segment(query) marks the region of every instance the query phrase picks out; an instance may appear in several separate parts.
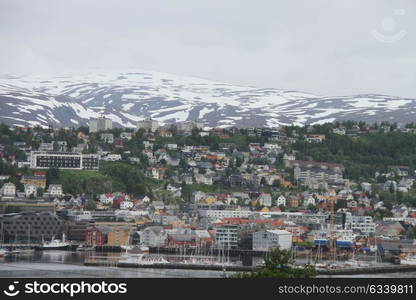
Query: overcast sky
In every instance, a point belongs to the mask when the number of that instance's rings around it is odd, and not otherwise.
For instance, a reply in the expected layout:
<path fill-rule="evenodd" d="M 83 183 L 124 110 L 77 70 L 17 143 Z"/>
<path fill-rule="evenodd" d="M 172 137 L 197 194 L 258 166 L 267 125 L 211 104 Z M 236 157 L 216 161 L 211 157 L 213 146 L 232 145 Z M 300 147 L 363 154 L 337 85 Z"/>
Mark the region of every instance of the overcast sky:
<path fill-rule="evenodd" d="M 224 82 L 254 86 L 300 90 L 325 95 L 339 95 L 363 93 L 381 93 L 407 97 L 416 97 L 416 0 L 272 0 L 268 1 L 220 0 L 178 0 L 174 1 L 148 0 L 0 0 L 0 73 L 20 74 L 30 72 L 53 73 L 76 72 L 94 69 L 111 70 L 137 69 L 150 70 L 199 77 Z"/>

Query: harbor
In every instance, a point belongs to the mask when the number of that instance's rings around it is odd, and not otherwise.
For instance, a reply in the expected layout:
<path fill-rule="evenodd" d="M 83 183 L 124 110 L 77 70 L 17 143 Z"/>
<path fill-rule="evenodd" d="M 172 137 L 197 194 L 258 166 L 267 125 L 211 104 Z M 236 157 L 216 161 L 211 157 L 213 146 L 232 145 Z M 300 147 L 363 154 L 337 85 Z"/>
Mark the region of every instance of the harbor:
<path fill-rule="evenodd" d="M 141 265 L 137 263 L 119 261 L 121 257 L 121 253 L 109 252 L 90 252 L 52 250 L 48 251 L 34 251 L 30 253 L 16 253 L 7 255 L 0 259 L 0 277 L 92 277 L 96 276 L 105 277 L 109 276 L 126 277 L 169 277 L 184 278 L 199 277 L 203 278 L 214 277 L 229 277 L 236 272 L 248 272 L 257 270 L 259 266 L 227 265 L 192 264 L 178 263 L 178 258 L 174 256 L 164 255 L 167 260 L 171 260 L 171 263 Z M 414 277 L 416 273 L 416 265 L 397 265 L 389 263 L 381 263 L 377 265 L 360 267 L 347 267 L 339 269 L 323 270 L 317 270 L 318 277 L 347 277 L 351 276 L 366 277 Z"/>

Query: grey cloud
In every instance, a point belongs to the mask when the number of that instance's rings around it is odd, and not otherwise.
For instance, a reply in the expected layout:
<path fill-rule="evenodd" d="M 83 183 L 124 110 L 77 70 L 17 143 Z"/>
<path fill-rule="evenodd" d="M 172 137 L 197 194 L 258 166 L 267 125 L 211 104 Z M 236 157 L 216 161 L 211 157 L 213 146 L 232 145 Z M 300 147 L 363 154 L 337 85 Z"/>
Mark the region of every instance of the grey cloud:
<path fill-rule="evenodd" d="M 150 1 L 80 0 L 65 1 L 49 0 L 26 1 L 20 0 L 1 0 L 0 5 L 0 73 L 52 72 L 81 71 L 88 69 L 107 69 L 140 68 L 205 78 L 238 84 L 302 90 L 324 95 L 336 95 L 356 93 L 382 93 L 403 96 L 416 97 L 415 82 L 416 61 L 415 57 L 416 3 L 411 0 L 375 0 L 361 1 L 357 0 L 339 1 L 328 0 L 212 1 L 183 0 L 171 1 L 154 0 Z M 371 34 L 372 29 L 389 37 L 401 30 L 406 30 L 406 36 L 394 43 L 382 43 Z M 393 28 L 383 28 L 383 20 L 389 17 L 395 21 Z M 397 8 L 403 9 L 404 15 L 394 13 Z"/>

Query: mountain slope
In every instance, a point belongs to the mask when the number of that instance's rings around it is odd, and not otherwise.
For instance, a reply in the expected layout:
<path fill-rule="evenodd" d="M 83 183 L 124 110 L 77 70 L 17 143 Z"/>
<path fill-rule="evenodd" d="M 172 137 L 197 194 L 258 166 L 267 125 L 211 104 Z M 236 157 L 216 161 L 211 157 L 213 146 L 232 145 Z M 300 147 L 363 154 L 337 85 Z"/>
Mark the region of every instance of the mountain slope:
<path fill-rule="evenodd" d="M 150 117 L 166 124 L 191 120 L 199 120 L 209 127 L 260 127 L 267 126 L 271 127 L 289 124 L 305 124 L 331 122 L 335 120 L 393 121 L 402 122 L 413 121 L 416 110 L 416 100 L 375 94 L 331 97 L 324 97 L 302 92 L 268 88 L 243 87 L 194 78 L 154 72 L 107 73 L 105 74 L 94 73 L 60 76 L 38 76 L 28 75 L 19 77 L 11 76 L 0 77 L 0 121 L 12 125 L 46 126 L 50 124 L 57 127 L 86 125 L 90 117 L 96 117 L 103 113 L 114 121 L 115 126 L 134 127 L 138 120 Z"/>

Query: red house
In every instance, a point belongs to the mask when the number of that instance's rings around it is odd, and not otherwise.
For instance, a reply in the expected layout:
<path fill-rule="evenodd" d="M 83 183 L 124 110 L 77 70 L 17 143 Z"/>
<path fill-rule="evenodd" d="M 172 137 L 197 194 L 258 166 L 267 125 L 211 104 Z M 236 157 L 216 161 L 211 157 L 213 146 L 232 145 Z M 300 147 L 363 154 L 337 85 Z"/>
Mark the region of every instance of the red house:
<path fill-rule="evenodd" d="M 85 244 L 89 246 L 101 246 L 107 243 L 107 239 L 108 233 L 110 230 L 110 228 L 103 226 L 95 227 L 95 226 L 87 229 L 85 235 Z"/>

